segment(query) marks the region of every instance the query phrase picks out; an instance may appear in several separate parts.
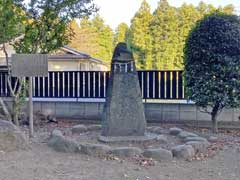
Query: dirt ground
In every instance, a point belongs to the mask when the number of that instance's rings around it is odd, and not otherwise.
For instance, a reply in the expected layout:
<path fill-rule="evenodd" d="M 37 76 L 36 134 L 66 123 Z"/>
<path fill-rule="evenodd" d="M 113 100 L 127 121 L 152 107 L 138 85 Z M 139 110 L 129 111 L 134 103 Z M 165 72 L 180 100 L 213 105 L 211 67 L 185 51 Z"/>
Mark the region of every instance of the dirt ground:
<path fill-rule="evenodd" d="M 155 162 L 154 165 L 144 167 L 140 165 L 134 159 L 116 160 L 107 160 L 103 158 L 93 157 L 81 154 L 71 154 L 55 152 L 46 145 L 45 137 L 37 136 L 31 144 L 29 150 L 24 150 L 13 152 L 0 152 L 0 180 L 240 180 L 240 136 L 232 137 L 231 135 L 219 134 L 218 137 L 226 137 L 234 143 L 226 143 L 221 146 L 221 150 L 217 151 L 216 155 L 207 159 L 198 161 L 187 161 L 174 159 L 170 162 Z"/>

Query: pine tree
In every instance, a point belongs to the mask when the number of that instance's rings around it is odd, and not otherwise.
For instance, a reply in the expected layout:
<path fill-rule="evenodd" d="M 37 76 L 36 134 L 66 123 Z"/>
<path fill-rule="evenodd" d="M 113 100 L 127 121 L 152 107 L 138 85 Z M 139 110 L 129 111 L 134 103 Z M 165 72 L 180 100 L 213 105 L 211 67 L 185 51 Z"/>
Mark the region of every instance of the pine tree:
<path fill-rule="evenodd" d="M 150 25 L 152 18 L 150 7 L 146 0 L 143 0 L 143 1 L 140 8 L 136 13 L 132 20 L 131 19 L 131 24 L 129 36 L 130 40 L 130 45 L 134 53 L 134 54 L 136 61 L 137 67 L 141 69 L 152 69 L 152 38 L 151 34 Z"/>
<path fill-rule="evenodd" d="M 153 67 L 159 69 L 163 70 L 170 69 L 175 69 L 175 65 L 177 61 L 178 49 L 177 51 L 178 45 L 178 19 L 177 12 L 176 8 L 169 6 L 167 0 L 161 0 L 157 8 L 153 14 L 153 20 L 151 24 L 152 33 L 153 41 L 153 54 L 154 62 Z"/>
<path fill-rule="evenodd" d="M 116 29 L 114 36 L 114 46 L 118 45 L 117 44 L 117 43 L 122 42 L 127 42 L 127 33 L 129 28 L 127 24 L 125 23 L 120 23 Z"/>

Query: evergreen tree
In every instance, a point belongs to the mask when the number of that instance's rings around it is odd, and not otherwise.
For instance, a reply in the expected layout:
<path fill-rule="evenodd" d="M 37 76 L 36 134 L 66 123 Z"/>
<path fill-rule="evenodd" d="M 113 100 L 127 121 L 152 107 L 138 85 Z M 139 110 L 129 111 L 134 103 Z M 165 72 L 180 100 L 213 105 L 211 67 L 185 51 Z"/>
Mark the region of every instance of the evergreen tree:
<path fill-rule="evenodd" d="M 107 25 L 106 26 L 102 18 L 98 15 L 91 20 L 90 20 L 86 18 L 81 19 L 80 24 L 80 28 L 78 25 L 76 21 L 75 20 L 70 23 L 70 28 L 73 32 L 74 33 L 74 37 L 69 45 L 69 46 L 77 49 L 80 51 L 87 53 L 96 58 L 98 58 L 108 63 L 110 63 L 111 58 L 113 49 L 113 32 L 111 28 Z"/>
<path fill-rule="evenodd" d="M 185 2 L 178 10 L 178 18 L 179 22 L 178 31 L 179 32 L 178 36 L 179 40 L 178 45 L 178 54 L 176 58 L 176 61 L 174 65 L 176 69 L 183 69 L 183 49 L 185 44 L 186 38 L 197 20 L 199 19 L 200 15 L 200 14 L 193 5 L 187 5 Z"/>
<path fill-rule="evenodd" d="M 113 32 L 111 28 L 107 25 L 104 24 L 104 20 L 98 15 L 94 17 L 92 21 L 92 25 L 95 33 L 96 31 L 97 35 L 97 41 L 99 48 L 99 49 L 96 53 L 96 57 L 101 59 L 108 63 L 110 63 L 113 51 Z"/>
<path fill-rule="evenodd" d="M 143 1 L 140 8 L 136 13 L 132 20 L 131 19 L 131 24 L 129 36 L 130 40 L 130 45 L 133 51 L 136 60 L 136 64 L 138 68 L 143 69 L 152 69 L 152 39 L 150 27 L 150 24 L 152 20 L 152 16 L 151 12 L 150 7 L 146 0 L 143 0 Z"/>
<path fill-rule="evenodd" d="M 96 57 L 96 54 L 99 50 L 99 46 L 97 42 L 97 33 L 93 28 L 89 19 L 85 18 L 82 18 L 80 22 L 80 27 L 74 19 L 72 23 L 71 21 L 70 27 L 72 30 L 74 34 L 74 37 L 69 45 L 69 46 L 78 50 L 89 54 L 94 57 Z"/>
<path fill-rule="evenodd" d="M 129 28 L 127 24 L 125 23 L 120 23 L 116 29 L 114 36 L 114 46 L 115 46 L 120 42 L 127 42 L 127 33 Z"/>
<path fill-rule="evenodd" d="M 153 41 L 153 55 L 154 61 L 153 68 L 164 70 L 169 69 L 175 69 L 175 65 L 177 61 L 178 49 L 177 51 L 178 45 L 178 17 L 176 8 L 169 6 L 167 0 L 161 0 L 157 8 L 153 14 L 153 20 L 151 24 L 152 33 Z"/>

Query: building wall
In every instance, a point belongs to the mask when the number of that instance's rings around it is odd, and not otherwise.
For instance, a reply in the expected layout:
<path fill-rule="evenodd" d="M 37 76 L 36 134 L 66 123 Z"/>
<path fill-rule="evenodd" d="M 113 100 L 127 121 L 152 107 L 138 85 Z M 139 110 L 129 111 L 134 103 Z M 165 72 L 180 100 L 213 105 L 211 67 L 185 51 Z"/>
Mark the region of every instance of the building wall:
<path fill-rule="evenodd" d="M 71 61 L 59 60 L 49 60 L 48 63 L 48 70 L 51 71 L 78 71 L 78 61 L 73 61 L 69 62 Z"/>
<path fill-rule="evenodd" d="M 51 71 L 106 71 L 107 69 L 107 67 L 101 64 L 96 63 L 92 62 L 89 62 L 89 60 L 72 60 L 68 59 L 64 60 L 51 60 L 51 58 L 48 62 L 48 70 Z"/>

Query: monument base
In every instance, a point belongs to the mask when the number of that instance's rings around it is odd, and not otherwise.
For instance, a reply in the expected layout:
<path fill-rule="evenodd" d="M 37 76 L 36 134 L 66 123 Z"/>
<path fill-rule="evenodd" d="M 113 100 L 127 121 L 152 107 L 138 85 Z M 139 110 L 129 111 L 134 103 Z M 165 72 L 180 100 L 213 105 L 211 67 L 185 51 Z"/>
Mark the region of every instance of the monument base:
<path fill-rule="evenodd" d="M 140 136 L 104 136 L 100 135 L 98 138 L 98 141 L 106 143 L 115 143 L 126 142 L 139 143 L 143 143 L 148 142 L 155 141 L 157 137 L 156 135 L 152 135 L 146 134 L 148 135 Z"/>

